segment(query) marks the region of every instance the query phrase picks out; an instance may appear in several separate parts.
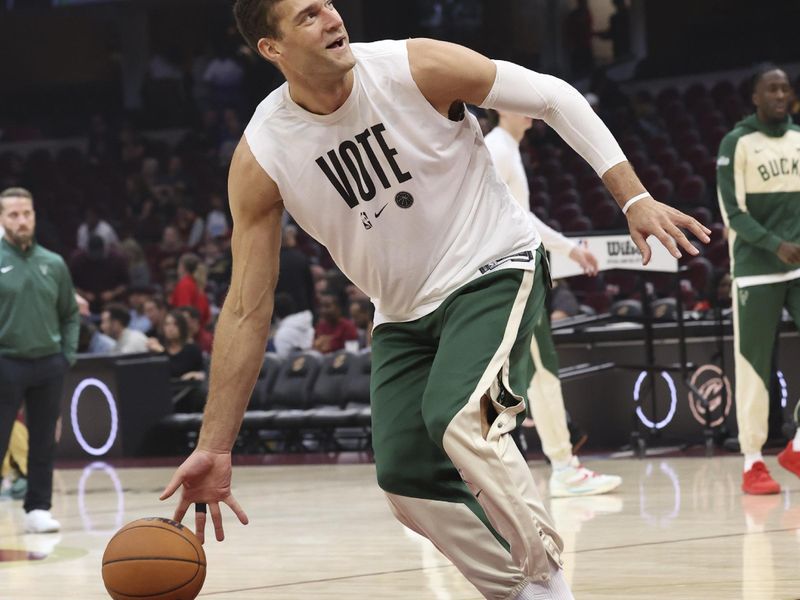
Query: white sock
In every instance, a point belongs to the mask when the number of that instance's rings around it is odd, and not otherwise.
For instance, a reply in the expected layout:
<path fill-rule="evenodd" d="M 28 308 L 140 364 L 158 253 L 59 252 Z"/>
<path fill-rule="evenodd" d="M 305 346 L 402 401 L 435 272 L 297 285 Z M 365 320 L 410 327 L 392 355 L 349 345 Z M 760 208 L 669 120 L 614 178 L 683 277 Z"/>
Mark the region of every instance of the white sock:
<path fill-rule="evenodd" d="M 798 427 L 797 432 L 793 441 L 793 451 L 798 452 L 800 452 L 800 427 Z"/>
<path fill-rule="evenodd" d="M 537 583 L 531 582 L 517 595 L 516 600 L 574 600 L 574 597 L 563 575 L 563 571 L 551 563 L 550 568 L 551 579 L 547 582 Z"/>
<path fill-rule="evenodd" d="M 551 462 L 553 470 L 558 471 L 566 469 L 570 467 L 577 466 L 577 464 L 572 464 L 578 462 L 576 456 L 572 456 L 565 460 L 552 460 Z"/>
<path fill-rule="evenodd" d="M 745 460 L 744 471 L 746 472 L 750 470 L 756 462 L 763 462 L 763 457 L 760 451 L 759 453 L 745 454 Z"/>

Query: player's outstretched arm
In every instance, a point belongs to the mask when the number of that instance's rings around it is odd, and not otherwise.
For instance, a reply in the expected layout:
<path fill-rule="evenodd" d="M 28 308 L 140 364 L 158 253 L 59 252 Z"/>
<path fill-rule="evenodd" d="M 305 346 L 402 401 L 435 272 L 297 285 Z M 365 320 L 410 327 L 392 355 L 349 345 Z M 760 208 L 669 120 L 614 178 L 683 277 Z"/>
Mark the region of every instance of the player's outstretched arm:
<path fill-rule="evenodd" d="M 611 133 L 577 90 L 558 78 L 538 73 L 506 61 L 493 61 L 473 51 L 458 45 L 426 39 L 415 39 L 408 42 L 409 63 L 414 80 L 427 100 L 443 115 L 447 115 L 451 105 L 457 101 L 523 114 L 543 120 L 594 168 L 621 207 L 646 191 Z M 698 253 L 680 229 L 688 229 L 702 241 L 707 243 L 709 230 L 694 219 L 649 197 L 631 206 L 627 213 L 632 238 L 642 252 L 644 264 L 650 261 L 651 251 L 646 240 L 653 235 L 676 257 L 680 256 L 679 246 L 692 255 Z"/>
<path fill-rule="evenodd" d="M 206 504 L 210 511 L 217 539 L 221 541 L 224 537 L 219 502 L 227 504 L 243 524 L 247 524 L 247 516 L 231 494 L 231 461 L 230 452 L 237 435 L 264 356 L 273 306 L 281 238 L 281 219 L 283 207 L 277 187 L 256 161 L 244 138 L 234 154 L 229 175 L 229 194 L 234 226 L 232 241 L 233 270 L 230 288 L 218 321 L 212 354 L 209 392 L 197 448 L 176 472 L 160 498 L 165 500 L 181 487 L 181 497 L 174 520 L 181 521 L 192 502 Z M 196 528 L 199 539 L 204 539 L 205 513 L 198 510 L 196 517 Z"/>

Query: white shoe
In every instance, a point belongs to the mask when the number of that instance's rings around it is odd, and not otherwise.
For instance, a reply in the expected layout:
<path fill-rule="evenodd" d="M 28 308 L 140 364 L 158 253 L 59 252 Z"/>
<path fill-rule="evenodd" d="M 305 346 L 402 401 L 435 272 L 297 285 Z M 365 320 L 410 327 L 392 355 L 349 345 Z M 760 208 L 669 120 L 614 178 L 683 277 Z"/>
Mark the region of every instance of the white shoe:
<path fill-rule="evenodd" d="M 554 469 L 549 482 L 550 496 L 554 498 L 598 495 L 608 493 L 619 487 L 622 482 L 622 478 L 618 476 L 598 474 L 582 466 L 574 455 L 569 466 L 558 470 Z"/>
<path fill-rule="evenodd" d="M 26 533 L 51 533 L 58 532 L 61 527 L 60 523 L 54 519 L 49 511 L 43 510 L 34 510 L 26 513 L 24 524 Z"/>

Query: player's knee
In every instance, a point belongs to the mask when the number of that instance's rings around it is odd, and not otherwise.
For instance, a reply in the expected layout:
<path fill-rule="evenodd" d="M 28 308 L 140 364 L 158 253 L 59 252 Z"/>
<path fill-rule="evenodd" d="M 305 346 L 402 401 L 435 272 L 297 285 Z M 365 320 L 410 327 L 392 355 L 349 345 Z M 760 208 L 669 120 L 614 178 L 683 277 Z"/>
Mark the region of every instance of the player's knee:
<path fill-rule="evenodd" d="M 446 410 L 440 397 L 438 403 L 434 395 L 424 398 L 422 409 L 422 416 L 430 439 L 438 446 L 443 449 L 443 442 L 445 434 L 453 421 L 454 416 L 451 412 Z"/>
<path fill-rule="evenodd" d="M 390 456 L 383 460 L 378 460 L 376 455 L 376 465 L 377 481 L 379 486 L 383 491 L 391 493 L 396 493 L 404 484 L 408 477 L 407 468 L 404 468 L 396 458 Z"/>

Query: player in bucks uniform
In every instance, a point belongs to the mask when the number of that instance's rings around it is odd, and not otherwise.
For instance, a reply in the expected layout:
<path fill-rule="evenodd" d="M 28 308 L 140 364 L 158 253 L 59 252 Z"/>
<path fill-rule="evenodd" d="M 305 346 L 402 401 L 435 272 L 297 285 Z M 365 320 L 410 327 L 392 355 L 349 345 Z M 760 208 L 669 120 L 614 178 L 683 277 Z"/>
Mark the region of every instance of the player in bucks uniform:
<path fill-rule="evenodd" d="M 733 282 L 734 331 L 737 417 L 741 450 L 745 457 L 742 490 L 749 494 L 776 494 L 781 488 L 766 468 L 761 452 L 768 435 L 769 388 L 774 343 L 784 306 L 788 309 L 796 324 L 800 325 L 800 128 L 793 124 L 788 114 L 792 91 L 786 74 L 774 65 L 761 68 L 754 78 L 753 100 L 757 113 L 740 122 L 722 141 L 718 161 L 718 193 L 723 216 L 728 227 Z M 779 456 L 779 464 L 800 477 L 800 430 Z"/>
<path fill-rule="evenodd" d="M 550 327 L 548 311 L 542 311 L 532 333 L 530 355 L 534 365 L 534 374 L 528 390 L 529 405 L 544 452 L 552 466 L 549 488 L 551 497 L 587 496 L 608 493 L 619 487 L 623 481 L 619 476 L 600 474 L 582 466 L 572 450 L 561 384 L 558 375 L 559 365 Z M 525 211 L 529 211 L 529 187 L 519 148 L 519 144 L 532 124 L 531 117 L 499 111 L 497 126 L 487 134 L 485 141 L 499 175 L 508 186 L 513 197 Z M 547 250 L 565 255 L 580 265 L 588 275 L 597 275 L 597 262 L 595 257 L 530 213 L 531 218 Z"/>
<path fill-rule="evenodd" d="M 676 255 L 696 251 L 679 228 L 684 226 L 707 241 L 707 230 L 694 220 L 648 197 L 610 133 L 577 92 L 565 83 L 509 63 L 492 61 L 465 48 L 429 40 L 390 41 L 351 45 L 333 2 L 320 0 L 238 0 L 234 8 L 239 28 L 250 45 L 282 71 L 288 81 L 259 105 L 232 160 L 228 189 L 234 218 L 232 283 L 217 327 L 208 402 L 197 450 L 179 467 L 162 498 L 183 487 L 176 517 L 181 521 L 191 502 L 208 504 L 219 540 L 223 537 L 219 502 L 231 507 L 243 523 L 247 517 L 230 493 L 232 447 L 262 360 L 272 311 L 284 206 L 307 232 L 326 246 L 342 271 L 373 299 L 376 308 L 371 381 L 373 440 L 378 481 L 399 521 L 430 539 L 487 599 L 573 598 L 561 571 L 562 544 L 538 495 L 530 470 L 509 435 L 525 411 L 523 396 L 531 375 L 527 359 L 533 327 L 543 306 L 546 276 L 537 232 L 495 172 L 476 119 L 465 111 L 464 102 L 539 116 L 548 122 L 595 167 L 621 205 L 628 204 L 631 232 L 648 260 L 647 236 L 654 235 Z M 206 517 L 199 511 L 196 526 L 201 536 Z"/>

